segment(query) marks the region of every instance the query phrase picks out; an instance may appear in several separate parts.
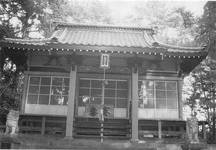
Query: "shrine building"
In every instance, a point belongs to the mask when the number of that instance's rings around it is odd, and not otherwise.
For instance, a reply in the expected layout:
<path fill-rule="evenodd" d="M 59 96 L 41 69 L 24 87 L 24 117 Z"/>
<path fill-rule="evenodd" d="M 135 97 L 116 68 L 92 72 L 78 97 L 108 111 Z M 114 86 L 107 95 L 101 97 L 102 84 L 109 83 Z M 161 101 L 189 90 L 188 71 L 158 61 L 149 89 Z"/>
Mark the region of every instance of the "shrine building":
<path fill-rule="evenodd" d="M 41 39 L 20 39 L 6 38 L 1 41 L 1 49 L 15 54 L 23 50 L 27 59 L 27 66 L 25 70 L 23 93 L 19 124 L 21 133 L 38 133 L 43 135 L 50 134 L 59 135 L 69 137 L 99 137 L 101 132 L 100 127 L 100 108 L 104 105 L 104 128 L 103 135 L 108 138 L 127 139 L 134 141 L 147 137 L 155 137 L 162 138 L 168 136 L 182 136 L 181 134 L 185 132 L 185 122 L 182 115 L 182 85 L 183 77 L 192 71 L 206 56 L 208 51 L 203 47 L 183 47 L 167 45 L 156 40 L 154 30 L 150 28 L 134 27 L 109 26 L 87 25 L 82 25 L 59 23 L 55 28 L 52 34 L 49 38 Z"/>

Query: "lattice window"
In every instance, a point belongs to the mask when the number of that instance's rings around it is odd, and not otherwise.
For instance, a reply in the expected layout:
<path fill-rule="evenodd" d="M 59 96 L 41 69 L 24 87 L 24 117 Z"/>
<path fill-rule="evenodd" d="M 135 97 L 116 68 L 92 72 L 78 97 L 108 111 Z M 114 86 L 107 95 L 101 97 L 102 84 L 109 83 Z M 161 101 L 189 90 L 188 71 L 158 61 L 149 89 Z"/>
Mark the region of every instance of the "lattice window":
<path fill-rule="evenodd" d="M 114 107 L 115 108 L 127 108 L 128 106 L 128 81 L 126 80 L 106 80 L 108 81 L 106 85 L 105 84 L 104 101 L 105 105 L 109 105 Z M 101 104 L 102 94 L 102 80 L 90 79 L 80 79 L 79 84 L 79 97 L 78 106 L 84 106 L 87 104 Z"/>
<path fill-rule="evenodd" d="M 28 88 L 27 97 L 27 103 L 30 104 L 53 105 L 67 105 L 68 101 L 69 82 L 69 78 L 57 76 L 29 76 Z"/>
<path fill-rule="evenodd" d="M 166 109 L 177 109 L 178 105 L 178 99 L 177 86 L 177 82 L 175 81 L 165 81 L 141 80 L 143 81 L 139 81 L 139 107 L 142 108 L 147 108 Z"/>

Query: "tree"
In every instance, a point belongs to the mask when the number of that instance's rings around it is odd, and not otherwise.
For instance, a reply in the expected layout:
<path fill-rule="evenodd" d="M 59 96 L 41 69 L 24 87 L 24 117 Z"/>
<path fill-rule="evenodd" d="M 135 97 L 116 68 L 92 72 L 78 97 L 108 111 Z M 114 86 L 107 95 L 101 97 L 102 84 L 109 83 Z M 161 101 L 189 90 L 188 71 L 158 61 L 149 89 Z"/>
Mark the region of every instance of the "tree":
<path fill-rule="evenodd" d="M 198 36 L 197 41 L 206 45 L 208 45 L 207 46 L 209 53 L 209 57 L 212 57 L 210 58 L 215 59 L 216 57 L 216 50 L 215 52 L 216 46 L 216 12 L 216 2 L 214 1 L 208 1 L 204 7 L 204 13 L 199 23 L 200 32 L 199 33 L 199 38 Z"/>
<path fill-rule="evenodd" d="M 208 125 L 210 129 L 210 132 L 211 142 L 216 142 L 216 134 L 215 130 L 216 124 L 215 115 L 216 99 L 216 61 L 210 58 L 205 59 L 200 65 L 196 67 L 190 75 L 191 75 L 192 81 L 191 79 L 192 85 L 191 92 L 189 96 L 187 97 L 186 102 L 185 104 L 189 106 L 191 108 L 192 112 L 192 113 L 197 112 L 199 112 L 205 114 Z"/>
<path fill-rule="evenodd" d="M 186 104 L 189 104 L 192 110 L 196 107 L 197 111 L 203 111 L 206 116 L 210 130 L 211 135 L 209 136 L 213 139 L 210 139 L 211 141 L 216 142 L 216 130 L 215 132 L 216 122 L 215 118 L 216 116 L 216 107 L 215 95 L 216 89 L 216 50 L 215 52 L 216 46 L 216 2 L 210 1 L 211 2 L 207 2 L 204 8 L 204 13 L 202 17 L 199 21 L 199 35 L 196 40 L 202 44 L 206 44 L 209 53 L 207 59 L 202 62 L 192 73 L 191 75 L 194 80 L 192 84 L 193 89 L 192 93 L 188 99 Z M 195 107 L 195 101 L 199 103 Z"/>
<path fill-rule="evenodd" d="M 69 3 L 70 7 L 74 9 L 67 9 L 66 12 L 66 13 L 68 17 L 67 21 L 73 23 L 79 23 L 96 24 L 110 24 L 111 22 L 110 10 L 109 9 L 104 3 L 98 0 L 91 0 L 93 1 L 88 1 L 85 3 L 78 1 L 73 1 L 73 3 Z"/>
<path fill-rule="evenodd" d="M 199 20 L 199 18 L 195 17 L 192 12 L 189 11 L 182 7 L 178 8 L 170 8 L 169 4 L 164 2 L 154 1 L 151 1 L 147 2 L 140 2 L 135 5 L 134 10 L 135 13 L 129 16 L 125 19 L 127 23 L 134 24 L 141 26 L 145 26 L 156 27 L 157 32 L 157 38 L 161 41 L 165 43 L 184 46 L 197 46 L 198 43 L 196 43 L 195 38 L 197 35 L 197 24 Z"/>
<path fill-rule="evenodd" d="M 20 99 L 19 95 L 21 91 L 20 90 L 22 85 L 23 71 L 26 67 L 26 56 L 24 51 L 19 51 L 17 52 L 3 48 L 1 48 L 0 55 L 0 86 L 1 84 L 0 91 L 0 122 L 5 122 L 6 115 L 10 109 L 19 109 Z M 28 0 L 24 1 L 20 0 L 10 0 L 6 1 L 0 1 L 0 25 L 1 39 L 4 37 L 8 37 L 12 38 L 14 37 L 27 38 L 29 34 L 31 28 L 34 24 L 34 20 L 39 12 L 39 7 L 37 7 L 33 1 Z"/>
<path fill-rule="evenodd" d="M 28 37 L 31 27 L 33 26 L 35 22 L 34 22 L 37 18 L 42 12 L 42 10 L 35 1 L 28 0 L 22 1 L 24 0 L 10 0 L 6 1 L 1 1 L 0 3 L 0 7 L 1 11 L 0 18 L 1 25 L 8 28 L 9 30 L 13 32 L 6 37 L 19 37 L 24 38 Z"/>
<path fill-rule="evenodd" d="M 104 5 L 101 1 L 95 0 L 89 1 L 85 3 L 74 0 L 75 1 L 59 0 L 24 0 L 26 1 L 20 0 L 9 0 L 7 1 L 0 1 L 0 18 L 3 26 L 10 27 L 14 32 L 12 35 L 8 35 L 7 37 L 15 37 L 13 35 L 23 38 L 28 38 L 31 33 L 39 32 L 43 37 L 49 37 L 52 30 L 53 22 L 59 22 L 82 23 L 110 23 L 111 21 L 109 14 L 110 14 L 108 7 Z"/>

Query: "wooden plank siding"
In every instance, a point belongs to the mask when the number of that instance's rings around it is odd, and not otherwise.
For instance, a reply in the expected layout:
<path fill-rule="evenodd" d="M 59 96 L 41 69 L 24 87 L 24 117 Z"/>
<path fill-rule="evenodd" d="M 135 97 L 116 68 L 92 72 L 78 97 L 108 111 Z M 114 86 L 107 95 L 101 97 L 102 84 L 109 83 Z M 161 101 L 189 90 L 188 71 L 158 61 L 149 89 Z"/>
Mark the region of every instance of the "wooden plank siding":
<path fill-rule="evenodd" d="M 66 118 L 64 117 L 59 117 L 41 116 L 30 116 L 22 115 L 20 116 L 19 125 L 19 132 L 22 133 L 40 134 L 45 135 L 56 135 L 65 136 L 66 122 Z"/>
<path fill-rule="evenodd" d="M 146 137 L 150 137 L 165 138 L 173 137 L 180 138 L 184 138 L 186 134 L 186 121 L 170 120 L 171 121 L 165 120 L 139 120 L 139 138 L 142 139 Z"/>
<path fill-rule="evenodd" d="M 124 139 L 128 139 L 130 138 L 131 130 L 131 126 L 128 119 L 107 119 L 105 118 L 104 122 L 104 126 L 103 135 L 107 138 L 115 138 Z M 100 136 L 101 130 L 100 121 L 96 118 L 76 118 L 75 120 L 74 127 L 75 137 L 86 137 L 90 136 L 95 138 L 99 138 Z"/>
<path fill-rule="evenodd" d="M 125 131 L 121 133 L 121 125 L 105 124 L 105 130 L 107 135 L 113 134 L 114 135 L 118 134 L 121 135 L 127 131 L 127 135 L 128 134 L 134 133 L 134 140 L 138 138 L 138 131 L 139 125 L 134 123 L 138 121 L 138 117 L 139 116 L 135 117 L 135 112 L 138 113 L 138 106 L 135 107 L 133 103 L 138 99 L 138 96 L 132 96 L 138 92 L 138 88 L 133 89 L 135 83 L 131 80 L 132 75 L 131 70 L 127 63 L 127 59 L 131 57 L 129 54 L 126 58 L 121 54 L 111 54 L 111 61 L 110 68 L 106 72 L 106 79 L 123 79 L 128 81 L 129 86 L 127 114 L 125 119 L 133 119 L 132 123 L 135 125 L 130 126 L 130 130 L 125 130 L 125 127 L 123 127 Z M 142 55 L 143 60 L 142 64 L 139 69 L 139 73 L 137 73 L 137 81 L 141 79 L 171 80 L 175 80 L 176 81 L 180 80 L 177 75 L 177 67 L 176 63 L 174 59 L 164 59 L 162 60 L 160 56 L 156 56 L 152 55 L 150 56 Z M 49 58 L 46 54 L 42 53 L 39 55 L 31 55 L 29 61 L 30 66 L 29 67 L 30 71 L 25 72 L 27 78 L 31 75 L 46 76 L 60 76 L 69 77 L 70 73 L 70 65 L 67 61 L 65 55 L 67 53 L 62 53 L 61 55 L 57 55 L 59 58 L 59 60 L 55 59 L 51 61 L 48 65 L 46 64 Z M 103 79 L 103 69 L 99 68 L 99 59 L 100 53 L 94 54 L 89 55 L 89 53 L 82 53 L 82 64 L 77 65 L 77 74 L 74 97 L 74 110 L 70 109 L 72 114 L 74 112 L 75 117 L 77 117 L 78 113 L 79 82 L 80 78 Z M 46 115 L 55 116 L 67 116 L 68 112 L 67 106 L 44 105 L 40 105 L 28 104 L 25 102 L 26 98 L 26 94 L 25 92 L 23 100 L 25 103 L 25 108 L 23 105 L 23 114 L 27 114 L 46 116 Z M 75 135 L 84 135 L 84 130 L 88 131 L 89 135 L 94 134 L 93 127 L 88 130 L 84 123 L 79 125 L 75 120 L 74 125 L 67 125 L 74 128 Z M 42 131 L 42 133 L 46 134 L 50 127 L 45 127 L 45 131 Z M 35 133 L 40 127 L 35 127 Z M 97 131 L 97 135 L 101 132 Z M 147 118 L 150 119 L 156 119 L 154 118 Z M 60 129 L 57 130 L 62 131 L 62 129 Z M 70 129 L 70 133 L 72 132 Z M 118 120 L 117 118 L 114 119 Z M 117 128 L 119 131 L 118 133 Z M 133 109 L 130 108 L 133 107 Z"/>

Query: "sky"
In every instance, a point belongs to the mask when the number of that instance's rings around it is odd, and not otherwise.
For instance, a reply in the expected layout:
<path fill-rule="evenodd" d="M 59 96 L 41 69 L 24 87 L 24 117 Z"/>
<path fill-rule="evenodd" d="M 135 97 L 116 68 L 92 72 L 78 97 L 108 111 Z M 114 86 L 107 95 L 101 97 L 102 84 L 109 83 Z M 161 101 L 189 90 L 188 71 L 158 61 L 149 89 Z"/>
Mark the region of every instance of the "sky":
<path fill-rule="evenodd" d="M 113 15 L 116 19 L 120 19 L 130 14 L 134 10 L 132 10 L 134 5 L 141 2 L 142 3 L 149 1 L 147 0 L 99 0 L 105 2 L 106 4 L 110 9 L 112 13 L 112 17 Z M 188 1 L 184 0 L 172 0 L 166 1 L 158 0 L 165 3 L 172 8 L 179 7 L 184 7 L 194 13 L 195 16 L 201 16 L 203 13 L 203 8 L 206 2 L 207 1 L 201 0 L 203 1 L 194 0 Z"/>
<path fill-rule="evenodd" d="M 173 1 L 169 3 L 173 4 L 173 6 L 183 6 L 194 13 L 195 15 L 200 16 L 203 14 L 203 8 L 206 3 L 206 1 L 197 1 L 191 0 L 193 1 Z"/>
<path fill-rule="evenodd" d="M 118 21 L 124 20 L 126 16 L 129 16 L 134 13 L 134 6 L 136 6 L 140 4 L 145 5 L 145 2 L 147 2 L 150 0 L 98 0 L 104 3 L 110 10 L 111 15 L 114 22 L 118 23 Z M 201 16 L 203 13 L 203 8 L 205 4 L 208 1 L 200 0 L 183 0 L 172 0 L 166 1 L 158 0 L 158 1 L 166 3 L 170 8 L 183 7 L 184 7 L 194 13 L 195 16 Z M 68 0 L 72 2 L 74 1 L 78 1 L 79 2 L 89 4 L 87 3 L 92 1 L 90 0 Z M 151 0 L 149 1 L 154 1 L 152 0 Z M 153 0 L 155 1 L 157 0 Z M 148 27 L 147 25 L 146 27 Z M 35 34 L 34 32 L 33 34 Z M 34 38 L 34 35 L 33 36 Z"/>
<path fill-rule="evenodd" d="M 116 6 L 112 6 L 112 7 L 116 7 L 117 9 L 119 6 L 120 10 L 128 11 L 126 10 L 129 8 L 130 8 L 132 3 L 142 2 L 153 1 L 158 1 L 168 3 L 172 6 L 170 7 L 179 6 L 184 6 L 193 12 L 199 15 L 202 13 L 202 9 L 205 4 L 208 1 L 204 0 L 101 0 L 99 1 L 104 1 L 104 2 L 112 4 L 110 3 L 113 3 L 115 5 L 116 2 Z M 117 5 L 119 4 L 121 3 L 121 5 Z"/>

